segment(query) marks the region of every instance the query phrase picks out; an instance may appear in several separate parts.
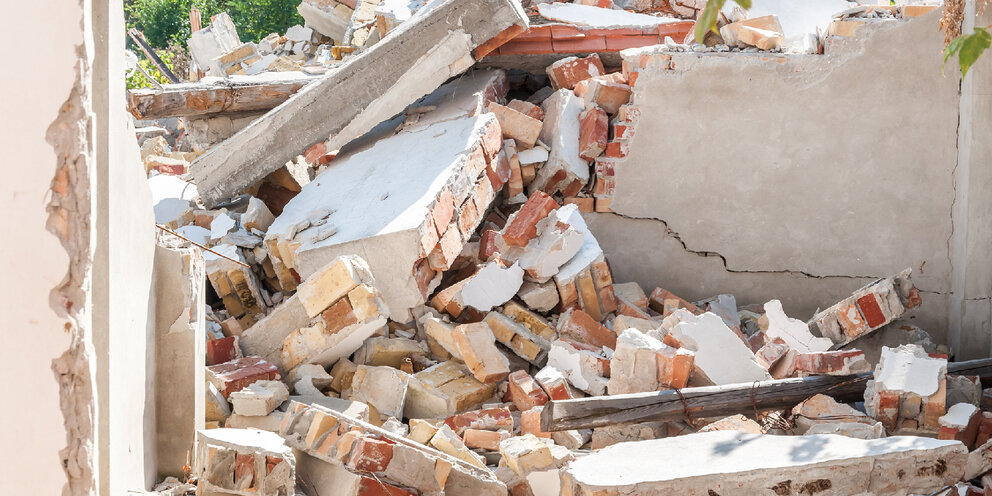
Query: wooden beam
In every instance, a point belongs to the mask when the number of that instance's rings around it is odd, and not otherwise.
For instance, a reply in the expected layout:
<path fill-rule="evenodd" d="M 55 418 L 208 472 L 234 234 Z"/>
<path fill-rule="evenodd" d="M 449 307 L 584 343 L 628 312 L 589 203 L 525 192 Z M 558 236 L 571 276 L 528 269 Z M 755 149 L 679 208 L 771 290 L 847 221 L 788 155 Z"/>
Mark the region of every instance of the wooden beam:
<path fill-rule="evenodd" d="M 162 60 L 158 56 L 152 48 L 147 43 L 144 38 L 142 33 L 135 28 L 131 28 L 126 32 L 139 47 L 146 56 L 171 83 L 176 84 L 181 82 Z"/>
<path fill-rule="evenodd" d="M 190 173 L 196 182 L 200 198 L 208 208 L 233 197 L 317 143 L 326 142 L 328 150 L 336 150 L 401 112 L 410 104 L 432 92 L 449 79 L 462 73 L 473 65 L 471 50 L 514 24 L 527 25 L 528 19 L 518 0 L 442 0 L 403 23 L 374 45 L 348 58 L 336 69 L 226 140 L 212 147 L 190 165 Z"/>
<path fill-rule="evenodd" d="M 305 85 L 319 78 L 319 76 L 272 81 L 245 83 L 236 83 L 229 80 L 211 84 L 197 83 L 188 83 L 176 85 L 165 85 L 160 89 L 143 89 L 129 90 L 127 94 L 128 111 L 138 119 L 151 119 L 181 116 L 185 117 L 206 115 L 227 112 L 260 111 L 272 109 L 288 99 Z"/>
<path fill-rule="evenodd" d="M 857 401 L 862 399 L 867 382 L 872 376 L 871 372 L 847 377 L 817 376 L 756 382 L 751 384 L 736 384 L 618 395 L 551 401 L 544 406 L 541 418 L 541 431 L 554 431 L 591 428 L 631 422 L 682 420 L 686 418 L 686 411 L 692 418 L 725 416 L 735 414 L 750 414 L 759 411 L 789 408 L 816 394 L 826 394 L 839 401 Z M 948 363 L 948 373 L 979 376 L 984 384 L 992 384 L 992 358 Z"/>

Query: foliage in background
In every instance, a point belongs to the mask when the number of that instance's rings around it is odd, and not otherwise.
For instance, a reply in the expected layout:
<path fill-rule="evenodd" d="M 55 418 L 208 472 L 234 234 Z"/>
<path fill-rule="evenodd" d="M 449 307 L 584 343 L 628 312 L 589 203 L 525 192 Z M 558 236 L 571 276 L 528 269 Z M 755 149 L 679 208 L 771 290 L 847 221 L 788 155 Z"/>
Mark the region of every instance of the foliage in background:
<path fill-rule="evenodd" d="M 126 77 L 126 89 L 148 88 L 156 87 L 142 71 L 135 69 L 130 75 Z M 168 79 L 141 53 L 137 51 L 139 66 L 159 84 L 169 84 Z M 173 69 L 173 55 L 167 51 L 163 50 L 156 50 L 157 54 L 171 71 Z"/>
<path fill-rule="evenodd" d="M 208 27 L 211 16 L 226 11 L 231 17 L 242 41 L 258 41 L 270 33 L 275 32 L 282 34 L 290 27 L 304 22 L 296 10 L 299 0 L 125 0 L 125 13 L 128 27 L 135 27 L 142 31 L 149 44 L 157 49 L 166 49 L 170 41 L 185 47 L 190 36 L 189 13 L 193 6 L 200 10 L 203 27 Z"/>
<path fill-rule="evenodd" d="M 694 36 L 696 43 L 702 43 L 707 33 L 711 31 L 718 34 L 717 25 L 718 18 L 721 11 L 727 0 L 708 0 L 704 9 L 699 15 L 694 30 Z M 749 9 L 751 6 L 751 0 L 733 0 L 744 9 Z"/>

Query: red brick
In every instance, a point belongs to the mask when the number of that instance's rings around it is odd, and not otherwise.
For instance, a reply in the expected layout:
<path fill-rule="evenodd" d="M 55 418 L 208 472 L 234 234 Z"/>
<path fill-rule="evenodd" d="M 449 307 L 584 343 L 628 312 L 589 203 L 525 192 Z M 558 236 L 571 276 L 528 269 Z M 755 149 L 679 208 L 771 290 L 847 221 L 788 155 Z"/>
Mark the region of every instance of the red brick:
<path fill-rule="evenodd" d="M 796 357 L 796 367 L 798 371 L 810 374 L 826 374 L 839 372 L 843 370 L 847 361 L 859 357 L 864 357 L 864 352 L 860 350 L 838 350 L 834 351 L 801 353 Z"/>
<path fill-rule="evenodd" d="M 559 190 L 563 196 L 573 196 L 579 193 L 586 184 L 576 178 L 572 182 L 566 185 Z"/>
<path fill-rule="evenodd" d="M 325 332 L 332 334 L 350 325 L 359 323 L 353 312 L 352 306 L 347 298 L 343 298 L 338 301 L 322 312 L 321 316 L 324 322 Z"/>
<path fill-rule="evenodd" d="M 422 295 L 426 298 L 428 289 L 431 282 L 435 276 L 436 272 L 431 268 L 428 260 L 425 258 L 418 261 L 414 266 L 413 273 L 419 289 Z"/>
<path fill-rule="evenodd" d="M 510 167 L 509 158 L 502 148 L 497 154 L 495 158 L 489 162 L 486 171 L 488 177 L 494 191 L 499 191 L 509 180 L 512 172 Z"/>
<path fill-rule="evenodd" d="M 486 229 L 482 234 L 480 238 L 480 244 L 479 259 L 486 262 L 497 250 L 495 241 L 498 232 L 492 229 Z"/>
<path fill-rule="evenodd" d="M 320 158 L 327 153 L 326 146 L 326 142 L 320 142 L 310 147 L 304 154 L 306 161 L 311 164 L 317 164 Z"/>
<path fill-rule="evenodd" d="M 387 483 L 378 478 L 361 475 L 360 478 L 357 496 L 417 496 L 417 493 L 409 491 Z"/>
<path fill-rule="evenodd" d="M 438 237 L 443 236 L 453 216 L 455 205 L 451 194 L 448 188 L 445 188 L 438 196 L 434 205 L 431 209 L 430 215 L 437 231 Z"/>
<path fill-rule="evenodd" d="M 612 158 L 621 158 L 626 156 L 623 144 L 620 142 L 608 142 L 604 151 L 604 156 Z"/>
<path fill-rule="evenodd" d="M 670 311 L 673 305 L 677 308 L 683 308 L 688 310 L 694 314 L 698 314 L 702 313 L 700 309 L 691 303 L 662 288 L 658 287 L 653 291 L 649 297 L 649 307 L 655 311 L 667 316 L 666 307 L 667 302 Z"/>
<path fill-rule="evenodd" d="M 462 239 L 467 239 L 474 231 L 480 217 L 478 208 L 472 198 L 468 198 L 459 210 L 458 225 L 458 230 Z M 453 263 L 448 265 L 450 267 Z"/>
<path fill-rule="evenodd" d="M 525 30 L 524 26 L 514 24 L 502 31 L 492 38 L 479 45 L 474 51 L 474 59 L 479 60 L 492 52 L 508 41 L 514 38 Z"/>
<path fill-rule="evenodd" d="M 551 37 L 555 40 L 585 39 L 588 35 L 581 31 L 575 26 L 564 24 L 550 24 Z"/>
<path fill-rule="evenodd" d="M 441 271 L 449 269 L 461 251 L 462 247 L 462 240 L 461 233 L 456 229 L 449 228 L 441 238 L 438 243 L 429 255 L 428 259 L 431 268 L 437 271 Z M 470 202 L 465 204 L 471 204 Z"/>
<path fill-rule="evenodd" d="M 685 388 L 692 372 L 694 361 L 694 354 L 690 353 L 678 353 L 677 348 L 666 347 L 656 352 L 657 372 L 657 377 L 659 384 L 672 388 L 678 389 Z"/>
<path fill-rule="evenodd" d="M 361 437 L 356 442 L 352 448 L 348 466 L 355 470 L 367 472 L 380 472 L 385 470 L 392 458 L 392 444 L 383 440 L 380 440 L 369 437 Z"/>
<path fill-rule="evenodd" d="M 552 25 L 548 24 L 543 25 L 533 26 L 514 37 L 510 42 L 514 43 L 536 41 L 550 41 L 552 38 Z"/>
<path fill-rule="evenodd" d="M 537 223 L 559 207 L 556 201 L 545 193 L 538 191 L 533 194 L 516 213 L 512 220 L 506 227 L 502 235 L 503 241 L 512 246 L 524 246 L 537 235 Z"/>
<path fill-rule="evenodd" d="M 868 330 L 866 322 L 856 304 L 841 306 L 835 311 L 835 315 L 844 331 L 849 337 L 853 338 L 862 334 Z"/>
<path fill-rule="evenodd" d="M 255 466 L 255 458 L 253 453 L 237 453 L 235 459 L 234 480 L 240 487 L 249 488 L 257 487 L 254 468 Z"/>
<path fill-rule="evenodd" d="M 605 150 L 608 139 L 608 117 L 606 111 L 598 107 L 595 107 L 584 110 L 579 116 L 580 122 L 579 145 L 579 155 L 586 160 L 592 161 Z"/>
<path fill-rule="evenodd" d="M 468 448 L 477 449 L 484 449 L 492 451 L 498 451 L 500 442 L 503 438 L 503 434 L 496 431 L 473 429 L 466 429 L 463 434 L 464 443 Z"/>
<path fill-rule="evenodd" d="M 992 413 L 986 412 L 980 412 L 981 418 L 979 422 L 979 427 L 975 443 L 975 446 L 981 446 L 991 438 L 992 438 Z"/>
<path fill-rule="evenodd" d="M 681 21 L 659 24 L 657 32 L 663 43 L 665 37 L 669 36 L 678 43 L 684 40 L 685 36 L 692 31 L 695 23 L 694 21 Z"/>
<path fill-rule="evenodd" d="M 885 324 L 887 319 L 882 311 L 874 293 L 870 293 L 857 299 L 857 305 L 865 319 L 866 323 L 869 328 L 873 329 Z"/>
<path fill-rule="evenodd" d="M 563 60 L 556 62 L 548 67 L 547 71 L 554 89 L 559 89 L 564 88 L 573 89 L 578 82 L 592 77 L 607 74 L 598 55 L 594 53 L 588 57 L 571 60 Z M 589 40 L 577 40 L 577 43 L 583 43 Z M 605 48 L 605 39 L 602 39 L 602 44 Z M 564 40 L 561 43 L 569 43 Z M 556 40 L 554 43 L 560 43 Z M 559 51 L 556 45 L 556 51 Z"/>
<path fill-rule="evenodd" d="M 552 42 L 550 36 L 545 40 L 521 41 L 513 40 L 501 46 L 499 50 L 499 55 L 523 55 L 546 54 L 554 53 Z"/>
<path fill-rule="evenodd" d="M 234 360 L 220 364 L 207 367 L 216 378 L 222 382 L 223 387 L 219 388 L 226 399 L 231 393 L 238 391 L 259 380 L 274 380 L 280 378 L 278 368 L 273 364 L 257 356 L 251 356 Z"/>
<path fill-rule="evenodd" d="M 206 357 L 206 364 L 209 366 L 224 363 L 238 358 L 238 344 L 236 336 L 231 336 L 218 339 L 212 339 L 207 342 Z"/>
<path fill-rule="evenodd" d="M 521 412 L 521 435 L 530 434 L 540 438 L 551 438 L 551 432 L 542 431 L 540 427 L 540 420 L 542 409 L 540 406 Z"/>
<path fill-rule="evenodd" d="M 440 239 L 440 235 L 438 233 L 438 228 L 436 227 L 432 217 L 429 214 L 425 219 L 424 224 L 419 232 L 421 233 L 420 244 L 420 256 L 425 257 L 430 253 L 437 244 Z"/>
<path fill-rule="evenodd" d="M 582 30 L 581 33 L 588 35 L 597 35 L 607 37 L 612 37 L 641 36 L 645 35 L 644 29 L 638 28 L 628 28 L 618 27 L 616 28 L 599 28 Z M 653 32 L 646 34 L 653 34 L 657 40 L 657 34 Z"/>
<path fill-rule="evenodd" d="M 572 53 L 582 53 L 606 51 L 606 41 L 605 37 L 599 36 L 589 37 L 581 39 L 571 39 L 563 40 L 553 39 L 552 44 L 555 53 L 571 54 Z"/>
<path fill-rule="evenodd" d="M 521 411 L 525 411 L 546 404 L 549 399 L 547 395 L 538 383 L 528 374 L 526 370 L 518 370 L 508 375 L 508 392 L 514 405 Z"/>
<path fill-rule="evenodd" d="M 616 349 L 616 341 L 617 337 L 615 333 L 598 322 L 583 310 L 574 309 L 570 312 L 562 315 L 558 324 L 558 331 L 561 336 L 569 336 L 580 341 L 596 347 L 606 346 L 612 349 Z"/>
<path fill-rule="evenodd" d="M 586 99 L 587 102 L 594 102 L 608 113 L 612 115 L 616 115 L 621 107 L 629 102 L 632 92 L 631 87 L 627 84 L 604 81 L 591 81 Z"/>
<path fill-rule="evenodd" d="M 512 430 L 513 426 L 513 420 L 510 410 L 505 407 L 496 407 L 470 411 L 447 417 L 443 422 L 454 430 L 459 436 L 467 429 L 496 430 L 501 429 Z"/>
<path fill-rule="evenodd" d="M 502 131 L 497 121 L 493 120 L 489 124 L 484 131 L 482 137 L 481 144 L 484 154 L 487 163 L 491 162 L 502 149 L 503 143 Z"/>
<path fill-rule="evenodd" d="M 897 429 L 899 416 L 900 398 L 898 393 L 887 391 L 880 391 L 878 403 L 876 410 L 876 419 L 881 422 L 886 429 L 891 432 Z"/>
<path fill-rule="evenodd" d="M 538 105 L 522 100 L 515 99 L 508 102 L 507 107 L 537 120 L 543 120 L 545 114 L 542 108 Z"/>
<path fill-rule="evenodd" d="M 580 212 L 587 213 L 594 211 L 594 199 L 589 197 L 577 197 L 572 196 L 564 198 L 564 204 L 573 204 L 577 205 Z"/>
<path fill-rule="evenodd" d="M 661 41 L 657 35 L 650 35 L 638 34 L 640 35 L 622 36 L 608 35 L 605 37 L 606 47 L 606 51 L 618 51 L 631 48 L 637 48 L 659 44 Z"/>

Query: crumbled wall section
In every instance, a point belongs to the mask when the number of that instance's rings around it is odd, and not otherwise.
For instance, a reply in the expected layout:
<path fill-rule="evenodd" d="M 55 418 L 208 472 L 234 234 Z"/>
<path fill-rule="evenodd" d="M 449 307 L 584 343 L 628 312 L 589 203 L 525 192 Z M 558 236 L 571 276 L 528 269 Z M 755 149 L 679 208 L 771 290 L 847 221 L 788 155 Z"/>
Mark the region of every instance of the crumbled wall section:
<path fill-rule="evenodd" d="M 916 321 L 941 340 L 945 331 L 951 270 L 947 241 L 953 233 L 950 213 L 954 195 L 953 171 L 957 161 L 958 79 L 950 66 L 941 74 L 941 36 L 936 27 L 939 10 L 925 16 L 861 29 L 853 38 L 829 39 L 826 55 L 667 53 L 648 48 L 623 52 L 625 68 L 634 90 L 630 107 L 621 110 L 613 127 L 615 144 L 607 147 L 607 159 L 597 160 L 597 174 L 612 191 L 611 213 L 588 214 L 591 228 L 603 245 L 617 277 L 674 290 L 688 280 L 686 298 L 703 298 L 722 291 L 732 291 L 741 303 L 761 303 L 775 287 L 789 314 L 802 319 L 873 278 L 913 266 L 926 302 Z M 666 250 L 643 251 L 651 242 L 661 243 Z"/>
<path fill-rule="evenodd" d="M 66 319 L 65 329 L 71 336 L 70 347 L 59 357 L 53 360 L 52 367 L 60 386 L 60 401 L 66 429 L 66 447 L 59 453 L 68 479 L 63 495 L 93 494 L 96 489 L 94 469 L 96 460 L 95 425 L 96 416 L 93 385 L 95 368 L 89 305 L 92 261 L 90 168 L 93 161 L 93 116 L 88 85 L 90 68 L 84 44 L 77 48 L 78 59 L 74 86 L 56 118 L 47 131 L 46 139 L 55 149 L 58 162 L 51 188 L 51 198 L 47 207 L 48 215 L 47 229 L 58 237 L 70 257 L 65 280 L 51 292 L 51 305 L 58 315 Z"/>

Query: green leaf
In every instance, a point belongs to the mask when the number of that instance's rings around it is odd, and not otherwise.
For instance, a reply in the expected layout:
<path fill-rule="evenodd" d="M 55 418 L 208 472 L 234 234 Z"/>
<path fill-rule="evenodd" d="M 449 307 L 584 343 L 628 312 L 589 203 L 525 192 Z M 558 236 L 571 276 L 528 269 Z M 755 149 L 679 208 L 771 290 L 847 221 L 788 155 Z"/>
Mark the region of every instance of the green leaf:
<path fill-rule="evenodd" d="M 707 4 L 698 19 L 694 31 L 694 36 L 696 43 L 703 43 L 706 33 L 709 31 L 717 32 L 716 27 L 716 23 L 720 12 L 726 1 L 727 0 L 707 0 Z M 750 0 L 740 0 L 744 2 L 750 3 Z"/>
<path fill-rule="evenodd" d="M 752 4 L 751 0 L 735 0 L 738 5 L 745 9 L 750 9 Z"/>
<path fill-rule="evenodd" d="M 962 75 L 963 79 L 970 68 L 981 55 L 987 49 L 992 45 L 992 35 L 988 30 L 981 28 L 975 28 L 974 32 L 966 37 L 962 44 L 958 53 L 958 57 Z"/>
<path fill-rule="evenodd" d="M 960 35 L 952 40 L 947 46 L 944 51 L 944 55 L 943 62 L 944 64 L 953 55 L 960 51 L 962 45 L 966 36 L 964 35 Z"/>

